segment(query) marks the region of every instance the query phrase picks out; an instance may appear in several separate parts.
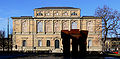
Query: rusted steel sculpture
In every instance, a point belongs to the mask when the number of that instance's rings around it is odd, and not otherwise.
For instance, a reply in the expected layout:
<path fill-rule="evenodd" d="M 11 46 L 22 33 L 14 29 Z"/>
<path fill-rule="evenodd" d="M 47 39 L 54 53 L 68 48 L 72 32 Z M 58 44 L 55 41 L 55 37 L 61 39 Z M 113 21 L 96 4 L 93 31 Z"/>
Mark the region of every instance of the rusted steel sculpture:
<path fill-rule="evenodd" d="M 87 45 L 86 41 L 88 33 L 88 31 L 87 30 L 83 30 L 79 31 L 79 29 L 71 29 L 70 31 L 66 30 L 62 30 L 61 33 L 61 37 L 63 40 L 62 39 L 63 49 L 63 54 L 66 56 L 70 56 L 70 39 L 72 39 L 72 55 L 74 56 L 81 55 L 85 55 L 86 51 L 86 43 Z M 79 47 L 78 48 L 78 46 L 79 46 Z"/>

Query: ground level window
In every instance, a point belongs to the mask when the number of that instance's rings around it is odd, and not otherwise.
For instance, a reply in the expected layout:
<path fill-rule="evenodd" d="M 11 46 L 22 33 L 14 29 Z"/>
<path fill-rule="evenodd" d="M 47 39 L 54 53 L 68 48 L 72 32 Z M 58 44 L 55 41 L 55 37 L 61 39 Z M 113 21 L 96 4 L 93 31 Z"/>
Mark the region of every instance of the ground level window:
<path fill-rule="evenodd" d="M 26 40 L 23 40 L 22 42 L 22 46 L 25 47 L 26 45 Z"/>
<path fill-rule="evenodd" d="M 47 40 L 47 47 L 50 47 L 50 40 Z"/>
<path fill-rule="evenodd" d="M 40 40 L 38 40 L 38 45 L 39 47 L 42 46 L 42 41 Z"/>
<path fill-rule="evenodd" d="M 59 48 L 59 40 L 55 40 L 55 48 Z"/>
<path fill-rule="evenodd" d="M 92 46 L 92 40 L 88 40 L 88 47 Z"/>

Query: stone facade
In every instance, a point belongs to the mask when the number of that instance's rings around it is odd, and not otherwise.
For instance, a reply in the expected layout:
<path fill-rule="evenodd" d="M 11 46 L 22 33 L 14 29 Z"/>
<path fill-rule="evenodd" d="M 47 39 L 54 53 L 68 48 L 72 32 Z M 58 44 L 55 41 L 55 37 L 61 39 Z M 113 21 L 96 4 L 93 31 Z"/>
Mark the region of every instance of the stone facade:
<path fill-rule="evenodd" d="M 102 38 L 102 19 L 98 17 L 90 16 L 85 16 L 81 17 L 80 14 L 80 10 L 79 8 L 67 7 L 41 7 L 43 8 L 38 8 L 34 9 L 34 17 L 28 16 L 15 17 L 11 17 L 13 20 L 13 50 L 18 51 L 49 51 L 53 53 L 61 53 L 63 52 L 63 48 L 61 36 L 61 30 L 69 30 L 74 29 L 87 30 L 89 31 L 87 41 L 87 51 L 102 51 L 102 47 L 100 41 L 101 43 L 100 39 Z M 72 45 L 72 40 L 71 43 Z"/>

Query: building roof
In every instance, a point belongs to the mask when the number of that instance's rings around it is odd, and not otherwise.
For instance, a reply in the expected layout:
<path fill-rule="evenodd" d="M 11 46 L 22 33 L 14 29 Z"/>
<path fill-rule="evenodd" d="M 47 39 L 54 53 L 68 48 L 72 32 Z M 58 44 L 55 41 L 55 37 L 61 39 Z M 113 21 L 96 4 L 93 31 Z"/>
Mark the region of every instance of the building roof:
<path fill-rule="evenodd" d="M 99 17 L 91 16 L 82 16 L 83 19 L 93 19 L 93 18 L 97 19 L 101 19 L 103 17 Z"/>
<path fill-rule="evenodd" d="M 37 9 L 80 9 L 80 8 L 68 7 L 43 7 L 39 8 L 34 8 Z"/>
<path fill-rule="evenodd" d="M 20 17 L 10 17 L 13 19 L 101 19 L 101 17 L 97 17 L 91 16 L 93 17 L 89 16 L 84 17 L 86 16 L 82 17 L 38 17 L 26 16 L 22 16 Z"/>

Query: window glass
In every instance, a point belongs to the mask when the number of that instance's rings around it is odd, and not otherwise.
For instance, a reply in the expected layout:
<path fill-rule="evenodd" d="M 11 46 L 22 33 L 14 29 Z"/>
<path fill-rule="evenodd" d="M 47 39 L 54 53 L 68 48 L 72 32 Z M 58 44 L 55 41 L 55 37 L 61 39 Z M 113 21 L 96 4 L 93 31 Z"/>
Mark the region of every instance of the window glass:
<path fill-rule="evenodd" d="M 42 46 L 42 41 L 40 40 L 38 40 L 38 46 Z"/>
<path fill-rule="evenodd" d="M 76 15 L 78 14 L 74 12 L 70 15 Z"/>
<path fill-rule="evenodd" d="M 42 22 L 38 22 L 37 25 L 37 32 L 43 32 L 43 23 Z"/>
<path fill-rule="evenodd" d="M 77 29 L 77 23 L 76 22 L 72 22 L 72 29 Z"/>
<path fill-rule="evenodd" d="M 55 48 L 59 48 L 59 40 L 55 40 Z"/>
<path fill-rule="evenodd" d="M 88 40 L 88 46 L 92 46 L 92 40 Z"/>
<path fill-rule="evenodd" d="M 93 31 L 93 23 L 94 22 L 90 21 L 88 22 L 87 23 L 87 30 L 89 31 Z"/>
<path fill-rule="evenodd" d="M 61 31 L 60 28 L 60 23 L 61 22 L 58 21 L 54 22 L 54 32 L 60 32 Z"/>
<path fill-rule="evenodd" d="M 47 40 L 47 47 L 50 47 L 50 40 Z"/>
<path fill-rule="evenodd" d="M 22 32 L 27 32 L 27 20 L 23 20 L 22 25 Z"/>
<path fill-rule="evenodd" d="M 67 21 L 63 21 L 63 25 L 62 23 L 63 27 L 63 30 L 68 30 L 69 28 L 69 22 Z"/>
<path fill-rule="evenodd" d="M 23 47 L 26 46 L 26 40 L 23 40 L 22 44 L 23 43 L 22 45 Z"/>
<path fill-rule="evenodd" d="M 45 26 L 47 26 L 45 28 L 47 33 L 48 32 L 52 32 L 52 21 L 46 21 L 46 22 Z"/>

